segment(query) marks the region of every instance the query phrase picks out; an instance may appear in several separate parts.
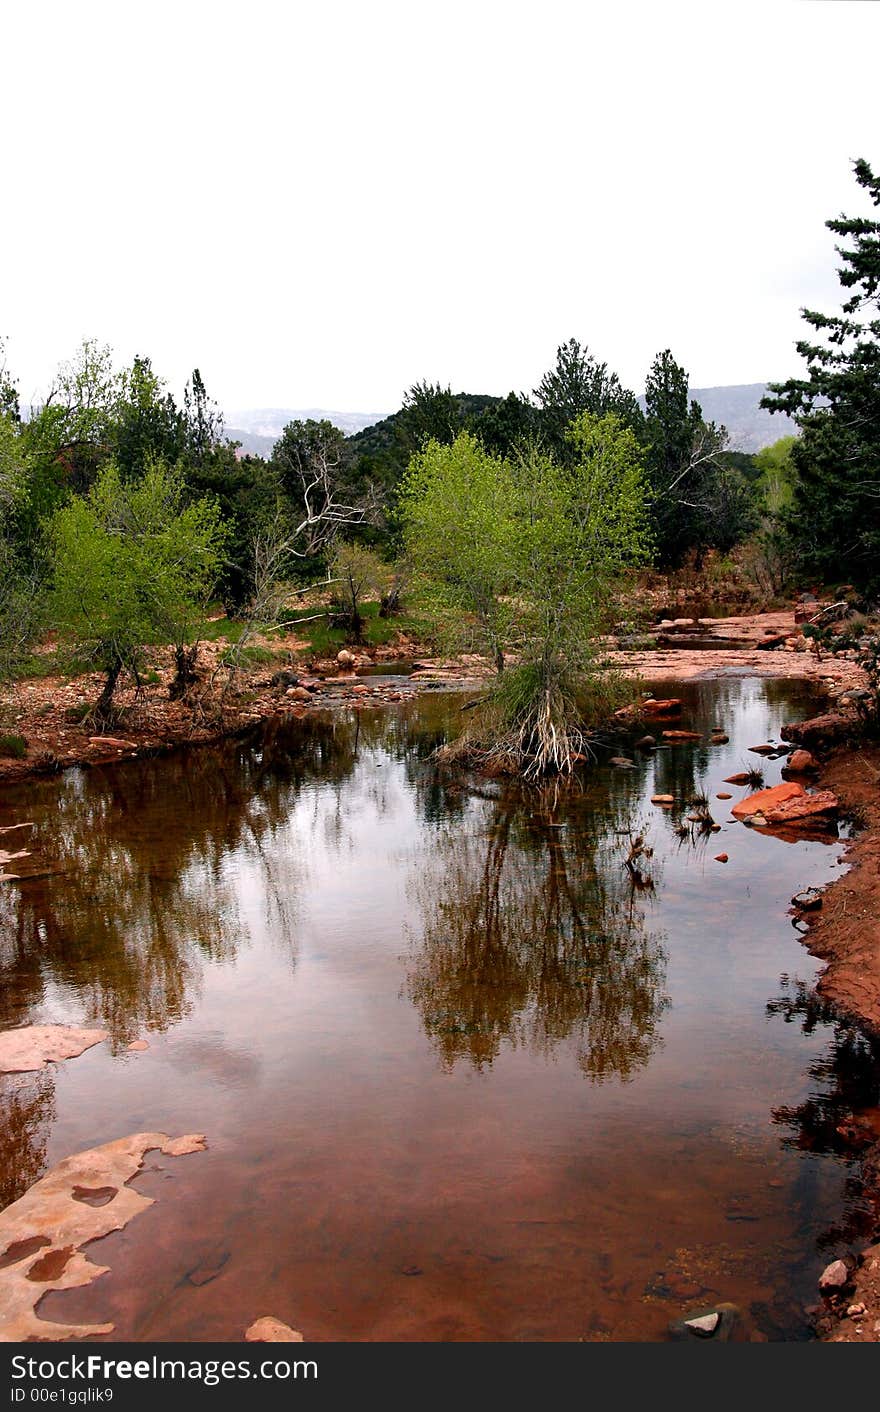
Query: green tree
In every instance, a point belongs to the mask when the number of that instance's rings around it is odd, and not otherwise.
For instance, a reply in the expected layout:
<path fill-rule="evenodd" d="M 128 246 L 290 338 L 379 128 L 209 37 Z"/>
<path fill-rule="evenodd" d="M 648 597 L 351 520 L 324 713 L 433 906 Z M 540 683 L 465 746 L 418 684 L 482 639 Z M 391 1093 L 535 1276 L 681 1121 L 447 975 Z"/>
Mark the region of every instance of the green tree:
<path fill-rule="evenodd" d="M 364 602 L 369 596 L 379 598 L 388 575 L 385 567 L 375 552 L 363 545 L 342 542 L 337 545 L 329 567 L 331 577 L 337 581 L 334 595 L 339 605 L 342 621 L 353 642 L 362 643 L 365 621 L 362 612 Z"/>
<path fill-rule="evenodd" d="M 651 513 L 658 565 L 663 568 L 675 568 L 694 550 L 699 564 L 707 548 L 729 549 L 749 532 L 755 521 L 749 486 L 740 473 L 724 461 L 727 434 L 724 428 L 704 421 L 699 403 L 689 398 L 688 374 L 667 349 L 657 355 L 646 379 L 644 431 L 651 491 Z"/>
<path fill-rule="evenodd" d="M 54 514 L 50 530 L 54 575 L 52 619 L 63 635 L 73 639 L 82 657 L 107 676 L 93 715 L 101 724 L 111 720 L 114 691 L 122 672 L 130 672 L 139 685 L 144 646 L 151 643 L 172 641 L 179 656 L 183 652 L 215 581 L 225 534 L 216 505 L 204 499 L 185 505 L 181 474 L 159 463 L 150 464 L 139 481 L 124 482 L 115 463 L 106 465 L 88 496 L 76 496 Z"/>
<path fill-rule="evenodd" d="M 172 464 L 178 460 L 184 449 L 185 431 L 183 418 L 164 382 L 154 371 L 149 357 L 135 356 L 131 367 L 121 374 L 117 399 L 111 416 L 108 439 L 112 446 L 114 459 L 123 479 L 136 478 L 151 460 L 160 459 Z"/>
<path fill-rule="evenodd" d="M 621 385 L 619 378 L 573 338 L 558 347 L 555 366 L 545 374 L 533 394 L 541 411 L 541 423 L 544 433 L 557 455 L 565 455 L 568 449 L 567 430 L 577 417 L 586 412 L 596 417 L 611 412 L 636 431 L 641 427 L 642 415 L 635 395 Z"/>
<path fill-rule="evenodd" d="M 111 450 L 112 433 L 121 387 L 121 376 L 115 371 L 110 347 L 88 339 L 83 342 L 72 359 L 60 365 L 44 403 L 33 411 L 26 424 L 26 436 L 29 452 L 39 479 L 47 487 L 54 484 L 56 504 L 66 491 L 82 492 L 90 487 Z"/>
<path fill-rule="evenodd" d="M 30 520 L 28 500 L 28 479 L 20 422 L 10 413 L 0 413 L 0 679 L 13 676 L 36 633 L 42 577 L 36 555 L 30 552 L 27 536 Z"/>
<path fill-rule="evenodd" d="M 880 591 L 880 221 L 863 216 L 841 216 L 825 223 L 844 243 L 835 247 L 842 261 L 837 274 L 845 295 L 839 314 L 829 315 L 804 308 L 802 316 L 817 338 L 800 340 L 795 346 L 807 365 L 806 376 L 771 385 L 761 405 L 790 414 L 801 431 L 791 453 L 797 475 L 788 523 L 806 570 L 834 581 L 844 576 L 871 595 Z M 855 180 L 874 208 L 880 206 L 880 179 L 861 158 L 854 163 Z"/>
<path fill-rule="evenodd" d="M 759 474 L 756 490 L 766 514 L 776 516 L 792 504 L 796 476 L 793 455 L 797 440 L 796 436 L 786 436 L 757 452 L 754 457 L 754 464 Z"/>
<path fill-rule="evenodd" d="M 521 457 L 506 460 L 490 455 L 470 433 L 461 433 L 448 448 L 432 441 L 411 464 L 403 489 L 402 516 L 409 559 L 426 582 L 436 607 L 494 659 L 500 676 L 482 719 L 475 753 L 512 763 L 528 776 L 570 770 L 583 745 L 581 722 L 585 684 L 600 680 L 595 641 L 606 619 L 617 578 L 647 556 L 643 455 L 633 431 L 611 413 L 599 418 L 583 412 L 569 429 L 570 454 L 563 463 L 533 448 Z M 518 657 L 516 668 L 502 672 L 507 655 Z"/>
<path fill-rule="evenodd" d="M 461 646 L 476 646 L 488 651 L 499 672 L 504 668 L 504 649 L 509 640 L 511 613 L 503 595 L 510 582 L 510 507 L 514 490 L 511 465 L 487 452 L 473 433 L 461 432 L 450 446 L 433 440 L 412 459 L 401 488 L 400 512 L 407 554 L 443 629 Z"/>

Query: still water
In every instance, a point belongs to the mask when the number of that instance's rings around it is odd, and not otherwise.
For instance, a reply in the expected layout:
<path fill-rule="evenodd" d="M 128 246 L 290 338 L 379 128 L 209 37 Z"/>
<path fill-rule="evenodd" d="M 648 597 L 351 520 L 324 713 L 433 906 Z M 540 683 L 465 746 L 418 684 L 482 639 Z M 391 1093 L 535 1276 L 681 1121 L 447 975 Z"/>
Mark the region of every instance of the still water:
<path fill-rule="evenodd" d="M 686 727 L 725 726 L 729 745 L 678 745 L 646 758 L 613 743 L 639 761 L 632 771 L 599 764 L 577 788 L 536 790 L 438 773 L 429 756 L 460 710 L 453 693 L 275 727 L 251 740 L 162 759 L 84 771 L 0 792 L 0 823 L 36 822 L 25 879 L 0 890 L 0 1023 L 94 1023 L 111 1030 L 112 1041 L 50 1071 L 1 1079 L 0 1203 L 11 1201 L 64 1155 L 140 1130 L 205 1131 L 209 1152 L 175 1160 L 151 1154 L 135 1184 L 158 1204 L 91 1251 L 111 1272 L 84 1290 L 47 1296 L 39 1311 L 48 1318 L 113 1320 L 120 1340 L 240 1340 L 248 1323 L 267 1313 L 301 1330 L 307 1340 L 497 1340 L 664 1339 L 670 1320 L 696 1305 L 729 1299 L 743 1310 L 743 1337 L 805 1338 L 818 1270 L 860 1231 L 866 1214 L 834 1131 L 849 1104 L 876 1100 L 873 1058 L 861 1037 L 815 1000 L 815 967 L 786 914 L 792 892 L 833 878 L 843 849 L 835 835 L 788 841 L 730 823 L 722 777 L 760 760 L 747 752 L 811 706 L 799 683 L 732 679 L 662 690 L 687 698 Z M 649 804 L 655 792 L 707 796 L 721 833 L 676 835 L 679 817 Z M 654 849 L 636 886 L 623 865 L 635 835 Z M 778 780 L 781 762 L 764 763 L 767 784 Z M 147 1053 L 125 1051 L 134 1038 L 149 1039 Z"/>

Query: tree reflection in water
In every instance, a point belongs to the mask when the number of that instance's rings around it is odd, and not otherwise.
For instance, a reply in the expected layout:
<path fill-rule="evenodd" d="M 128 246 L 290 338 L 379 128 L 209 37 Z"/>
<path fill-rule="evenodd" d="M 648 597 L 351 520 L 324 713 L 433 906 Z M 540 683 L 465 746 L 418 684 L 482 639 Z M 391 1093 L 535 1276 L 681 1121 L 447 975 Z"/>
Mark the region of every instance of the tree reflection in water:
<path fill-rule="evenodd" d="M 584 809 L 585 799 L 572 786 L 547 786 L 539 790 L 504 783 L 484 806 L 485 829 L 457 825 L 441 830 L 430 873 L 417 876 L 412 887 L 424 918 L 421 936 L 414 938 L 408 978 L 409 993 L 446 1067 L 465 1059 L 477 1067 L 492 1063 L 504 1043 L 548 1053 L 563 1040 L 574 1038 L 580 1067 L 592 1081 L 633 1076 L 659 1044 L 658 1021 L 669 1002 L 665 990 L 666 957 L 661 935 L 645 927 L 651 893 L 638 888 L 623 866 L 636 825 L 628 817 L 625 794 L 603 812 Z"/>
<path fill-rule="evenodd" d="M 804 1101 L 796 1106 L 781 1105 L 772 1110 L 772 1121 L 787 1131 L 782 1145 L 802 1152 L 834 1155 L 854 1163 L 859 1148 L 867 1142 L 867 1131 L 860 1129 L 860 1118 L 867 1112 L 876 1122 L 880 1100 L 880 1042 L 817 993 L 816 987 L 783 974 L 780 981 L 781 994 L 766 1004 L 768 1017 L 781 1017 L 785 1023 L 797 1023 L 808 1036 L 820 1026 L 830 1031 L 829 1043 L 808 1071 L 814 1087 Z M 855 1170 L 846 1183 L 847 1206 L 842 1221 L 820 1235 L 818 1246 L 828 1249 L 846 1245 L 865 1235 L 878 1218 L 865 1194 L 860 1176 Z"/>
<path fill-rule="evenodd" d="M 19 1197 L 42 1175 L 45 1168 L 47 1140 L 55 1115 L 55 1090 L 53 1073 L 47 1069 L 36 1073 L 3 1075 L 0 1102 L 0 1211 Z"/>

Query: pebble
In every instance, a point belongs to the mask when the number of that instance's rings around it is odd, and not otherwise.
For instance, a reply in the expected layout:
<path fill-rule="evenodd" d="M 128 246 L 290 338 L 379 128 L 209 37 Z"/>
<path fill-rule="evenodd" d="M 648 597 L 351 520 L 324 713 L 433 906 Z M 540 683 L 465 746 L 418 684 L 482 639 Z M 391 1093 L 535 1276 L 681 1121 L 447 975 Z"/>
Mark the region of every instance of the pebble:
<path fill-rule="evenodd" d="M 729 860 L 728 856 L 725 852 L 715 856 L 715 861 L 722 863 L 727 863 Z"/>

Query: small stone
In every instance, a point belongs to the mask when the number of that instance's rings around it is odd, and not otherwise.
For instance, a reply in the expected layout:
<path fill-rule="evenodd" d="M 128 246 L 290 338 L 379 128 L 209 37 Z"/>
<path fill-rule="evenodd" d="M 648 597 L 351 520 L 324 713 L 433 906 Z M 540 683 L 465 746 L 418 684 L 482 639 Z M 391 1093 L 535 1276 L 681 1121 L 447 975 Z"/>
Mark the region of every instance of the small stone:
<path fill-rule="evenodd" d="M 778 747 L 772 744 L 764 744 L 753 747 L 749 747 L 749 752 L 763 755 L 767 755 L 775 753 Z"/>
<path fill-rule="evenodd" d="M 725 852 L 715 856 L 715 861 L 718 861 L 720 863 L 727 863 L 729 860 L 728 856 Z"/>
<path fill-rule="evenodd" d="M 702 1337 L 709 1337 L 716 1332 L 720 1320 L 720 1314 L 716 1311 L 708 1315 L 684 1321 L 686 1327 Z"/>
<path fill-rule="evenodd" d="M 650 735 L 646 735 L 636 742 L 636 748 L 646 750 L 652 749 L 656 745 L 656 741 L 654 737 Z"/>
<path fill-rule="evenodd" d="M 128 1051 L 133 1052 L 140 1052 L 148 1050 L 150 1047 L 148 1041 L 141 1039 L 139 1039 L 134 1041 L 127 1046 Z"/>
<path fill-rule="evenodd" d="M 819 1289 L 825 1291 L 833 1291 L 841 1289 L 849 1283 L 850 1276 L 846 1265 L 843 1260 L 836 1260 L 827 1266 L 823 1271 L 819 1279 Z"/>
<path fill-rule="evenodd" d="M 733 797 L 730 793 L 726 792 L 720 792 L 715 795 L 720 800 L 727 800 Z"/>
<path fill-rule="evenodd" d="M 627 769 L 634 768 L 634 762 L 630 759 L 626 757 L 613 757 L 609 760 L 611 765 L 620 768 L 625 768 Z"/>
<path fill-rule="evenodd" d="M 670 794 L 659 794 L 651 797 L 651 802 L 654 804 L 667 806 L 675 804 L 675 797 Z"/>
<path fill-rule="evenodd" d="M 861 1317 L 866 1313 L 866 1306 L 862 1303 L 854 1303 L 847 1308 L 847 1316 L 852 1318 Z"/>
<path fill-rule="evenodd" d="M 794 895 L 791 900 L 792 905 L 802 910 L 814 910 L 822 907 L 822 895 L 820 890 L 815 888 L 808 888 Z"/>
<path fill-rule="evenodd" d="M 353 654 L 346 649 L 343 649 L 338 652 L 336 660 L 339 667 L 349 668 L 354 665 L 355 659 Z"/>
<path fill-rule="evenodd" d="M 308 689 L 301 685 L 289 688 L 286 693 L 286 696 L 294 700 L 303 701 L 307 701 L 311 699 L 311 694 Z"/>
<path fill-rule="evenodd" d="M 713 745 L 722 745 L 729 742 L 729 737 L 725 734 L 715 734 L 714 732 L 709 743 Z"/>

